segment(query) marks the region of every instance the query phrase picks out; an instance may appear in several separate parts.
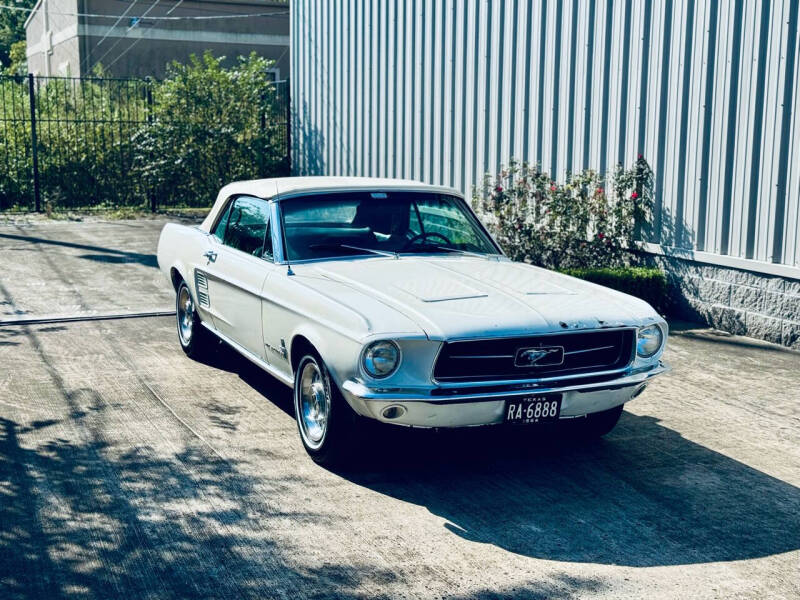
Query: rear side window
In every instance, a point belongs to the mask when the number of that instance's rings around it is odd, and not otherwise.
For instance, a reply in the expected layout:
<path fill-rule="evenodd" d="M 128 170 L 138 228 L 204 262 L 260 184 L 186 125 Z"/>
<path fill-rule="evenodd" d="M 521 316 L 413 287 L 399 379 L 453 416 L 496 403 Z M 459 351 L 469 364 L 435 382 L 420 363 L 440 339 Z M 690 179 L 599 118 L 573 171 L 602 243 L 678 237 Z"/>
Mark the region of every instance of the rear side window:
<path fill-rule="evenodd" d="M 233 202 L 228 216 L 223 240 L 223 244 L 259 258 L 263 256 L 265 240 L 269 218 L 269 207 L 266 201 L 254 198 L 240 197 Z"/>

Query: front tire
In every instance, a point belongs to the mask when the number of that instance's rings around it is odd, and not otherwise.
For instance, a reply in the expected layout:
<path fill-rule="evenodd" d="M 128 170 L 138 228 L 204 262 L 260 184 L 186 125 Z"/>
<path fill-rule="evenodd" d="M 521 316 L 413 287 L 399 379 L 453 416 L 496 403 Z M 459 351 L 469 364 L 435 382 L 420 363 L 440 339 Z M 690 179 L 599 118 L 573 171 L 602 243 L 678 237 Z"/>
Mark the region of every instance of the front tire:
<path fill-rule="evenodd" d="M 195 307 L 193 298 L 186 282 L 181 280 L 176 295 L 176 313 L 178 336 L 181 347 L 185 354 L 196 361 L 208 353 L 211 343 L 210 335 L 202 325 L 201 320 Z"/>
<path fill-rule="evenodd" d="M 331 379 L 327 368 L 321 358 L 315 352 L 309 352 L 301 358 L 295 371 L 294 392 L 294 404 L 296 420 L 302 442 L 307 452 L 314 461 L 323 466 L 342 465 L 352 459 L 353 447 L 353 434 L 356 427 L 357 416 L 344 398 L 336 385 Z"/>

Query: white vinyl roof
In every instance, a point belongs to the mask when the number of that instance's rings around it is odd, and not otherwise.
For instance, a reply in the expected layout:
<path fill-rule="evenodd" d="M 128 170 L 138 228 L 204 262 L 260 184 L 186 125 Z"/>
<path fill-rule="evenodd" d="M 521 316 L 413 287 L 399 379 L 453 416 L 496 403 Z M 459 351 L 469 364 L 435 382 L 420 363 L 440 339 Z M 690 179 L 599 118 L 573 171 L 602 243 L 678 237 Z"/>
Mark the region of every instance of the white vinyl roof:
<path fill-rule="evenodd" d="M 412 180 L 380 178 L 354 177 L 311 176 L 313 177 L 287 177 L 241 181 L 230 183 L 221 189 L 211 211 L 201 225 L 201 229 L 209 232 L 219 213 L 229 198 L 236 195 L 247 195 L 265 199 L 297 193 L 344 190 L 410 190 L 433 191 L 461 196 L 459 192 L 451 188 L 435 186 Z"/>

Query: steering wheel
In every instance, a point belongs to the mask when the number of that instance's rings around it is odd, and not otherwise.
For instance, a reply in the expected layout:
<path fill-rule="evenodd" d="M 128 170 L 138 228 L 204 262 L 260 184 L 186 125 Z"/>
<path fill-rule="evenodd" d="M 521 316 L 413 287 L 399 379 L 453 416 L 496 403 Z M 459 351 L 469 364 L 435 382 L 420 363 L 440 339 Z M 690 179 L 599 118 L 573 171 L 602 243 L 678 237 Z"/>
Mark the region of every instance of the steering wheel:
<path fill-rule="evenodd" d="M 453 246 L 453 242 L 443 234 L 436 232 L 424 232 L 415 235 L 408 240 L 400 250 L 403 251 L 411 247 L 416 242 L 421 240 L 425 240 L 432 237 L 441 239 L 445 244 Z"/>

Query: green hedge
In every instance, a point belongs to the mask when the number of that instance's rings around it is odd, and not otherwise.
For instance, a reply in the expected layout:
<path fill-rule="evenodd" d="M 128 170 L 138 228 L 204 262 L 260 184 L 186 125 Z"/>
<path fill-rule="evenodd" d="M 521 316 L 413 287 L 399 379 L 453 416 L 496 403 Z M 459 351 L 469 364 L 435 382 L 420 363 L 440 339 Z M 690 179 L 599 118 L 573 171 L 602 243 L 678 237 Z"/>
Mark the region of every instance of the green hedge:
<path fill-rule="evenodd" d="M 201 57 L 191 56 L 187 64 L 171 63 L 165 80 L 121 79 L 100 76 L 80 78 L 36 77 L 34 103 L 37 119 L 37 156 L 42 205 L 46 210 L 100 208 L 148 208 L 154 200 L 159 207 L 206 207 L 212 204 L 219 189 L 229 181 L 288 175 L 287 134 L 288 84 L 269 81 L 270 60 L 253 54 L 239 58 L 233 66 L 223 67 L 223 58 L 206 53 Z M 9 120 L 0 129 L 0 211 L 31 209 L 33 202 L 32 132 L 29 118 L 30 104 L 28 78 L 0 76 L 0 108 Z"/>
<path fill-rule="evenodd" d="M 667 278 L 659 268 L 635 267 L 621 267 L 619 268 L 604 268 L 564 269 L 563 273 L 617 290 L 639 298 L 647 302 L 662 314 L 666 312 L 668 301 Z"/>

